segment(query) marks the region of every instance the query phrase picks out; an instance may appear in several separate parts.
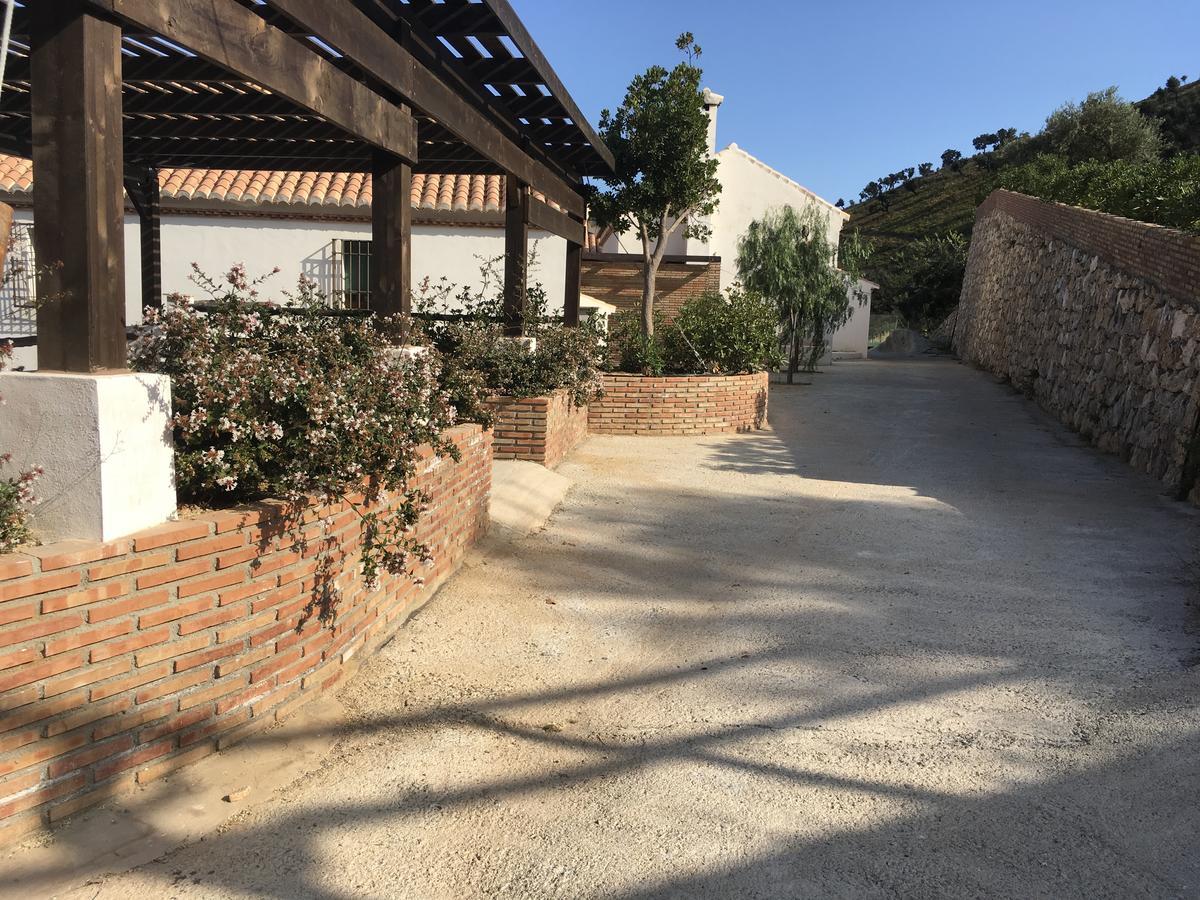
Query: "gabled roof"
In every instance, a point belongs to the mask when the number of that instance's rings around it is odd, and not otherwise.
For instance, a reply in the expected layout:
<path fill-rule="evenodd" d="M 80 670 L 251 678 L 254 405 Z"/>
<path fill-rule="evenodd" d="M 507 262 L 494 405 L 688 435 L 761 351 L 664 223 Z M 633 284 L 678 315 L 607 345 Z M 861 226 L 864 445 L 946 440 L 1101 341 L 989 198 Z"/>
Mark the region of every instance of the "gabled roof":
<path fill-rule="evenodd" d="M 196 200 L 350 208 L 370 207 L 373 181 L 369 174 L 346 172 L 279 171 L 169 168 L 158 171 L 161 194 L 164 200 L 182 201 Z M 468 212 L 501 212 L 505 205 L 506 179 L 499 175 L 418 174 L 412 176 L 411 203 L 414 209 Z M 0 155 L 0 192 L 31 195 L 33 183 L 32 162 L 22 157 Z"/>
<path fill-rule="evenodd" d="M 719 157 L 725 154 L 735 154 L 770 173 L 779 179 L 803 193 L 813 200 L 843 217 L 844 220 L 849 220 L 850 214 L 772 167 L 743 149 L 736 143 L 731 143 L 715 155 Z"/>

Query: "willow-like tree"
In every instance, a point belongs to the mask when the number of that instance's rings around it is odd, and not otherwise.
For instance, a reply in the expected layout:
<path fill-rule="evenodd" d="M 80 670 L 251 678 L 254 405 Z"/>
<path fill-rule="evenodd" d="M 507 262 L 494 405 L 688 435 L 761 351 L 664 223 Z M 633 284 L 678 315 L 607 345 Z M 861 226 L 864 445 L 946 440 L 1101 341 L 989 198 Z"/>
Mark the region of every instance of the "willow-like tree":
<path fill-rule="evenodd" d="M 599 134 L 615 156 L 615 175 L 606 181 L 608 189 L 592 196 L 590 212 L 597 224 L 621 233 L 634 229 L 641 240 L 643 255 L 642 326 L 645 336 L 653 335 L 655 283 L 671 235 L 682 229 L 683 236 L 704 241 L 712 233 L 704 220 L 714 212 L 721 187 L 716 178 L 717 161 L 708 154 L 708 119 L 700 86 L 703 71 L 695 64 L 702 52 L 691 33 L 683 33 L 675 45 L 687 57 L 671 70 L 655 65 L 633 79 L 620 106 L 613 112 L 605 108 L 601 114 Z"/>
<path fill-rule="evenodd" d="M 852 288 L 859 278 L 870 248 L 855 232 L 845 237 L 840 249 L 827 240 L 828 219 L 816 207 L 808 206 L 801 211 L 789 206 L 769 211 L 762 219 L 754 221 L 739 241 L 738 268 L 743 286 L 774 301 L 778 309 L 782 342 L 787 349 L 787 382 L 792 384 L 797 370 L 814 368 L 826 345 L 826 336 L 846 322 L 851 312 Z"/>

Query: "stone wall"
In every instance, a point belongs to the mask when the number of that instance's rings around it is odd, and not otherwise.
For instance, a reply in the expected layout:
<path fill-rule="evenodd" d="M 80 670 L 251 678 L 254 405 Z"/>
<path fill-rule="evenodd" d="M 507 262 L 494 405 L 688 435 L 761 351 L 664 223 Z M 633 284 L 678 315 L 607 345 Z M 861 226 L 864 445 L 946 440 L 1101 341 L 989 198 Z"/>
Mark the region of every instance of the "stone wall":
<path fill-rule="evenodd" d="M 281 718 L 346 677 L 362 658 L 380 646 L 459 564 L 471 544 L 486 532 L 491 473 L 490 433 L 463 424 L 449 434 L 462 453 L 459 463 L 423 450 L 416 484 L 429 495 L 430 507 L 415 531 L 436 557 L 421 586 L 405 575 L 382 575 L 379 585 L 364 584 L 358 565 L 359 515 L 346 504 L 314 505 L 298 514 L 274 503 L 199 515 L 106 543 L 72 541 L 0 556 L 0 842 L 12 839 L 204 757 Z"/>
<path fill-rule="evenodd" d="M 605 374 L 604 379 L 604 396 L 589 406 L 588 429 L 597 434 L 678 435 L 695 435 L 750 431 L 764 427 L 767 419 L 768 373 L 725 376 L 673 376 L 655 377 L 621 373 Z"/>
<path fill-rule="evenodd" d="M 1200 385 L 1200 237 L 1173 230 L 997 190 L 978 210 L 953 340 L 955 350 L 964 359 L 1003 376 L 1084 437 L 1183 494 L 1196 493 L 1198 392 Z"/>
<path fill-rule="evenodd" d="M 640 311 L 642 291 L 642 263 L 640 259 L 618 260 L 585 256 L 581 268 L 581 289 L 583 293 L 627 311 Z M 662 312 L 667 321 L 672 320 L 685 302 L 703 293 L 720 290 L 721 258 L 714 258 L 705 263 L 663 262 L 656 277 L 656 309 Z"/>
<path fill-rule="evenodd" d="M 537 462 L 549 468 L 555 468 L 573 448 L 586 438 L 588 430 L 588 406 L 576 407 L 569 391 L 563 389 L 547 396 L 520 398 L 496 396 L 485 402 L 495 418 L 493 429 L 493 449 L 495 459 L 517 459 Z"/>

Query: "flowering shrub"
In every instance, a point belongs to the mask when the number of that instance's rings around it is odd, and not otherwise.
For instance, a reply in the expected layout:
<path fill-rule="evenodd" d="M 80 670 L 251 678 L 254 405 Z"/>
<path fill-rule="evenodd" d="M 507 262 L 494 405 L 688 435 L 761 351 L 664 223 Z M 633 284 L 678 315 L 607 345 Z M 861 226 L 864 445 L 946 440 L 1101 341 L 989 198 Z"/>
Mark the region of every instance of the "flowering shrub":
<path fill-rule="evenodd" d="M 675 374 L 736 374 L 762 371 L 780 363 L 777 310 L 774 305 L 757 294 L 735 285 L 723 293 L 710 291 L 686 302 L 671 323 L 659 318 L 653 335 L 644 335 L 639 313 L 625 313 L 615 317 L 609 328 L 610 360 L 614 369 L 652 375 Z"/>
<path fill-rule="evenodd" d="M 539 284 L 530 285 L 524 301 L 524 332 L 530 343 L 506 336 L 500 320 L 503 309 L 502 286 L 495 274 L 495 260 L 483 263 L 481 289 L 457 288 L 445 280 L 432 285 L 428 280 L 419 285 L 414 300 L 419 315 L 424 315 L 423 332 L 442 358 L 442 383 L 461 419 L 491 425 L 491 417 L 483 402 L 492 394 L 521 398 L 545 395 L 566 387 L 578 407 L 601 395 L 601 367 L 604 355 L 600 324 L 592 322 L 568 329 L 548 317 L 545 289 Z"/>
<path fill-rule="evenodd" d="M 13 477 L 0 477 L 0 552 L 6 552 L 31 538 L 27 525 L 27 510 L 37 502 L 33 492 L 33 484 L 43 473 L 42 467 L 34 467 Z M 4 369 L 12 355 L 12 343 L 0 341 L 0 372 Z M 11 465 L 11 454 L 0 452 L 0 468 Z M 0 396 L 0 406 L 4 398 Z"/>
<path fill-rule="evenodd" d="M 388 338 L 409 333 L 411 324 L 398 318 L 379 320 L 330 315 L 311 280 L 301 277 L 297 294 L 287 296 L 288 307 L 257 302 L 262 278 L 251 281 L 239 264 L 218 284 L 194 267 L 193 279 L 213 300 L 200 311 L 192 297 L 173 295 L 163 311 L 147 310 L 146 327 L 131 349 L 132 368 L 171 376 L 177 486 L 183 499 L 214 506 L 273 496 L 299 501 L 313 494 L 350 501 L 363 520 L 362 565 L 368 584 L 376 579 L 380 566 L 391 572 L 409 572 L 411 557 L 428 561 L 428 550 L 408 536 L 427 501 L 409 486 L 420 443 L 454 456 L 455 449 L 439 435 L 454 421 L 453 411 L 438 384 L 437 357 L 401 358 Z"/>

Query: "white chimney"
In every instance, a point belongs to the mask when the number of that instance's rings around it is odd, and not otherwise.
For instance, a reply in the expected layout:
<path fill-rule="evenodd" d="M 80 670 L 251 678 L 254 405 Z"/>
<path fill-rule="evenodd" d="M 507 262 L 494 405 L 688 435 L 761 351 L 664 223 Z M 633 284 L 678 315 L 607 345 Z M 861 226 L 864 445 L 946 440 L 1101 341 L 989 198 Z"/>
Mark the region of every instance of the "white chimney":
<path fill-rule="evenodd" d="M 725 98 L 721 95 L 714 93 L 710 88 L 703 88 L 702 97 L 708 119 L 708 151 L 711 155 L 716 153 L 717 127 L 717 118 L 718 110 Z"/>

